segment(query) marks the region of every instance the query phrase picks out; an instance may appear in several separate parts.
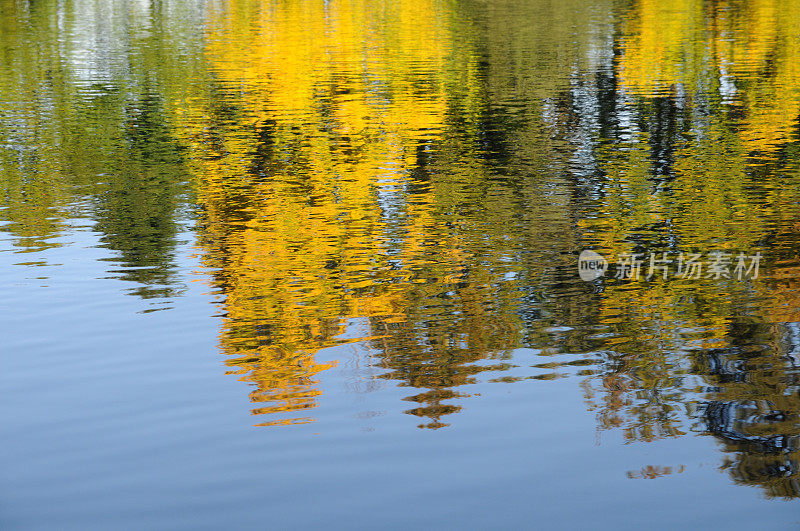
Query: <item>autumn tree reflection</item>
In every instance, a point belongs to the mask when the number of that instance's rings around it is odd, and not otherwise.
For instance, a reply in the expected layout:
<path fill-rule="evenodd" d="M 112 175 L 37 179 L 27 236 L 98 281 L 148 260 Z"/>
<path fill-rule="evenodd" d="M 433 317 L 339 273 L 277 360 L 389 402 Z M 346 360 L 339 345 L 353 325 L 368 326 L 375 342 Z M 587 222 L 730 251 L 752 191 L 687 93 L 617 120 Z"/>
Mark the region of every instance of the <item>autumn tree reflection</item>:
<path fill-rule="evenodd" d="M 468 322 L 484 327 L 492 322 L 474 318 L 475 312 L 492 313 L 482 307 L 504 271 L 492 271 L 492 263 L 476 264 L 470 238 L 461 231 L 478 229 L 477 224 L 458 221 L 459 197 L 476 193 L 469 183 L 480 184 L 485 164 L 460 143 L 440 143 L 455 111 L 469 123 L 478 100 L 477 62 L 468 46 L 453 46 L 453 25 L 464 24 L 441 3 L 424 1 L 413 6 L 351 2 L 265 5 L 259 2 L 236 2 L 220 13 L 212 11 L 207 55 L 211 64 L 224 65 L 213 85 L 215 108 L 198 108 L 190 102 L 184 112 L 187 143 L 194 149 L 203 217 L 206 262 L 225 301 L 225 323 L 221 343 L 235 372 L 256 385 L 251 399 L 267 403 L 253 412 L 286 412 L 290 423 L 309 419 L 300 412 L 315 406 L 314 374 L 330 366 L 313 361 L 317 350 L 340 343 L 348 319 L 369 318 L 371 336 L 347 339 L 372 342 L 386 352 L 384 366 L 410 385 L 440 389 L 460 384 L 458 364 L 485 357 L 487 348 L 509 348 L 503 337 L 487 342 L 488 332 L 469 333 L 461 328 Z M 467 157 L 445 181 L 436 183 L 429 166 L 447 158 Z M 440 352 L 454 342 L 471 344 L 461 360 Z M 241 67 L 231 67 L 233 58 L 245 57 Z M 425 415 L 438 421 L 444 408 Z M 437 365 L 443 367 L 418 370 L 415 365 Z M 430 370 L 437 375 L 425 380 L 421 375 Z M 445 323 L 459 323 L 448 334 Z M 412 342 L 420 354 L 411 356 Z M 473 286 L 473 294 L 458 295 Z"/>

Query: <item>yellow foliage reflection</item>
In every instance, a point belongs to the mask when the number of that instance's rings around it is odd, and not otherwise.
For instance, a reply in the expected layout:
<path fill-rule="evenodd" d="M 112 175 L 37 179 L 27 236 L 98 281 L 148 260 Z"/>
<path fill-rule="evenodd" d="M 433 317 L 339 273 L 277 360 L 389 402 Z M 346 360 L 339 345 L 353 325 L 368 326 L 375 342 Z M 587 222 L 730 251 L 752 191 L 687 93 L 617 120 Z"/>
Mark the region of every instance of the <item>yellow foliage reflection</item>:
<path fill-rule="evenodd" d="M 288 3 L 234 2 L 223 10 L 210 10 L 207 56 L 217 97 L 191 100 L 180 110 L 184 139 L 192 147 L 199 177 L 198 194 L 204 213 L 206 265 L 215 272 L 216 284 L 225 296 L 225 331 L 220 342 L 237 374 L 256 385 L 252 400 L 271 403 L 253 411 L 295 413 L 315 406 L 315 374 L 331 366 L 313 361 L 317 350 L 346 341 L 375 341 L 385 352 L 384 367 L 402 372 L 409 362 L 395 366 L 394 355 L 404 359 L 412 348 L 435 365 L 439 356 L 446 367 L 434 376 L 389 373 L 415 386 L 438 388 L 461 384 L 471 371 L 457 366 L 507 349 L 513 340 L 491 334 L 499 325 L 513 337 L 518 329 L 503 316 L 494 317 L 486 302 L 496 300 L 498 274 L 491 263 L 475 265 L 474 240 L 450 228 L 456 218 L 439 204 L 443 192 L 456 199 L 459 190 L 433 190 L 428 175 L 431 158 L 447 157 L 450 169 L 473 181 L 485 168 L 468 136 L 456 153 L 439 153 L 453 104 L 470 111 L 481 94 L 474 80 L 477 61 L 469 48 L 453 46 L 453 34 L 459 23 L 446 3 L 425 0 L 412 2 L 310 2 Z M 370 335 L 342 340 L 347 321 L 368 318 Z M 419 409 L 437 425 L 441 406 Z M 446 351 L 453 348 L 465 351 L 454 361 Z M 481 229 L 466 223 L 461 229 L 467 233 Z M 204 107 L 200 102 L 214 102 L 218 107 Z"/>
<path fill-rule="evenodd" d="M 623 53 L 618 63 L 621 78 L 632 92 L 649 97 L 668 94 L 679 87 L 690 95 L 701 89 L 707 97 L 718 98 L 722 103 L 740 108 L 745 117 L 738 135 L 745 150 L 766 154 L 775 151 L 792 136 L 800 106 L 800 43 L 796 37 L 800 28 L 800 3 L 795 0 L 759 0 L 748 2 L 729 0 L 708 3 L 701 0 L 638 0 L 628 15 L 624 28 Z"/>

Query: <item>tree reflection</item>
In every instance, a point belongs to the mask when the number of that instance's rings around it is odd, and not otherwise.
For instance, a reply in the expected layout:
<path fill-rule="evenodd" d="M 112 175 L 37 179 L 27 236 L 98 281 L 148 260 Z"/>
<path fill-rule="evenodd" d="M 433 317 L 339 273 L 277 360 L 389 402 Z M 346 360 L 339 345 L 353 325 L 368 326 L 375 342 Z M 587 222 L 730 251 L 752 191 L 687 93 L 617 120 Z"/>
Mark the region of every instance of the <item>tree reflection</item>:
<path fill-rule="evenodd" d="M 169 99 L 175 60 L 166 49 L 179 38 L 155 30 L 144 38 L 135 38 L 127 31 L 166 24 L 176 31 L 174 11 L 167 16 L 155 5 L 141 12 L 119 10 L 128 17 L 106 25 L 104 7 L 99 4 L 3 1 L 0 41 L 4 59 L 0 87 L 0 184 L 2 194 L 0 216 L 21 253 L 63 245 L 57 239 L 63 232 L 66 218 L 90 217 L 103 245 L 112 251 L 113 275 L 136 284 L 129 292 L 146 298 L 170 296 L 180 292 L 174 265 L 178 211 L 187 201 L 189 175 L 168 121 L 164 101 Z M 94 46 L 95 39 L 108 41 L 105 47 Z"/>

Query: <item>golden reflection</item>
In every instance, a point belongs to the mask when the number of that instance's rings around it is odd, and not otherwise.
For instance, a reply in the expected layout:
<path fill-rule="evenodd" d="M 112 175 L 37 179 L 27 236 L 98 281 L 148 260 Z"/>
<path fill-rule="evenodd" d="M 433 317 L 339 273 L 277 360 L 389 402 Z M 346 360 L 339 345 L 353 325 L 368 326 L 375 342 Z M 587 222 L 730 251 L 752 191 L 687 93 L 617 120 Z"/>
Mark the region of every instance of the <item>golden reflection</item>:
<path fill-rule="evenodd" d="M 649 97 L 668 94 L 678 86 L 690 96 L 701 90 L 705 96 L 736 108 L 744 116 L 737 135 L 745 151 L 764 155 L 772 154 L 795 135 L 797 115 L 800 111 L 800 43 L 796 37 L 800 28 L 800 3 L 796 0 L 758 0 L 745 3 L 737 0 L 706 2 L 699 0 L 637 0 L 626 18 L 618 67 L 622 80 L 633 93 Z"/>
<path fill-rule="evenodd" d="M 491 314 L 498 276 L 490 264 L 478 264 L 469 233 L 480 229 L 460 221 L 440 203 L 443 196 L 454 200 L 464 183 L 442 183 L 450 189 L 436 190 L 430 181 L 430 159 L 447 157 L 450 170 L 474 179 L 486 165 L 472 153 L 475 140 L 453 146 L 460 153 L 439 152 L 452 105 L 462 105 L 469 117 L 481 89 L 475 82 L 477 61 L 469 47 L 453 45 L 453 33 L 460 23 L 445 3 L 433 1 L 375 4 L 370 2 L 290 3 L 233 2 L 226 9 L 210 11 L 207 55 L 218 97 L 189 99 L 180 111 L 184 138 L 193 151 L 203 214 L 206 266 L 214 271 L 216 285 L 225 294 L 225 324 L 221 344 L 237 374 L 256 385 L 252 400 L 271 403 L 253 413 L 284 412 L 290 415 L 315 406 L 315 374 L 331 366 L 314 362 L 315 352 L 343 341 L 371 341 L 384 351 L 382 364 L 409 385 L 436 389 L 463 383 L 474 370 L 457 366 L 510 347 L 504 335 L 488 338 L 500 326 L 515 335 L 518 329 Z M 434 427 L 449 409 L 437 404 L 446 394 L 433 391 L 414 412 L 432 418 Z M 341 340 L 347 321 L 368 318 L 370 334 Z M 432 367 L 405 375 L 404 369 L 414 365 L 412 349 Z M 466 351 L 455 361 L 451 349 Z M 447 365 L 437 373 L 437 356 Z M 395 368 L 394 356 L 404 360 Z"/>
<path fill-rule="evenodd" d="M 784 323 L 796 314 L 793 282 L 796 260 L 787 247 L 770 247 L 777 267 L 751 283 L 695 281 L 608 282 L 599 295 L 574 284 L 572 252 L 589 245 L 615 257 L 624 252 L 697 250 L 764 251 L 766 240 L 787 241 L 797 221 L 790 207 L 799 195 L 796 185 L 775 186 L 774 179 L 796 175 L 796 168 L 775 163 L 793 137 L 785 119 L 769 122 L 758 102 L 793 102 L 797 83 L 790 67 L 793 48 L 785 43 L 794 12 L 764 6 L 711 9 L 696 1 L 671 3 L 639 2 L 623 14 L 625 27 L 610 79 L 597 77 L 600 137 L 583 163 L 595 166 L 602 177 L 587 185 L 563 174 L 582 148 L 574 136 L 583 126 L 579 102 L 586 79 L 567 72 L 546 76 L 547 64 L 529 66 L 541 69 L 542 84 L 522 83 L 515 63 L 502 70 L 511 43 L 462 15 L 449 4 L 429 0 L 387 5 L 363 2 L 293 3 L 232 2 L 208 8 L 205 56 L 209 75 L 173 109 L 197 185 L 204 259 L 224 300 L 224 324 L 220 343 L 232 372 L 253 385 L 254 414 L 273 413 L 264 424 L 308 422 L 319 397 L 318 374 L 334 365 L 315 361 L 319 350 L 346 342 L 367 343 L 385 377 L 414 388 L 407 413 L 424 418 L 420 427 L 439 428 L 470 394 L 454 389 L 478 381 L 477 373 L 514 367 L 504 361 L 518 346 L 552 348 L 549 324 L 592 325 L 584 338 L 572 333 L 561 348 L 602 352 L 595 369 L 583 369 L 584 386 L 601 428 L 623 428 L 630 442 L 685 435 L 699 415 L 715 376 L 700 368 L 710 353 L 734 350 L 737 322 L 761 319 Z M 618 91 L 612 98 L 646 97 L 623 109 L 603 102 L 604 83 Z M 757 74 L 772 58 L 762 50 L 782 42 L 774 77 Z M 497 111 L 515 97 L 534 111 L 516 118 Z M 726 31 L 738 31 L 747 19 L 746 39 L 725 40 Z M 603 40 L 591 36 L 577 48 L 589 51 Z M 355 336 L 347 323 L 366 324 Z M 717 79 L 713 95 L 701 84 Z M 553 41 L 534 43 L 546 54 Z M 501 376 L 490 381 L 519 381 L 521 377 Z M 591 337 L 593 329 L 605 330 L 601 340 Z M 711 78 L 705 63 L 714 56 Z M 620 122 L 626 111 L 636 118 Z"/>

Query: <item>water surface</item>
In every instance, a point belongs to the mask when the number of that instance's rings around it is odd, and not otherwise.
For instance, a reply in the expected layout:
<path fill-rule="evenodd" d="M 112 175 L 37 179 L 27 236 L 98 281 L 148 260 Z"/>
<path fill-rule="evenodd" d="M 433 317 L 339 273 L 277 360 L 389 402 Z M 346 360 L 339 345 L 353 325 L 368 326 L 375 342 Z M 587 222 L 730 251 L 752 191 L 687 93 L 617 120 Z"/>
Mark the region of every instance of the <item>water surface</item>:
<path fill-rule="evenodd" d="M 0 526 L 11 529 L 379 527 L 787 527 L 800 524 L 800 199 L 800 1 L 438 0 L 275 0 L 48 1 L 0 0 L 0 256 L 2 435 Z M 586 282 L 579 275 L 578 256 L 590 249 L 608 260 L 607 274 Z"/>

